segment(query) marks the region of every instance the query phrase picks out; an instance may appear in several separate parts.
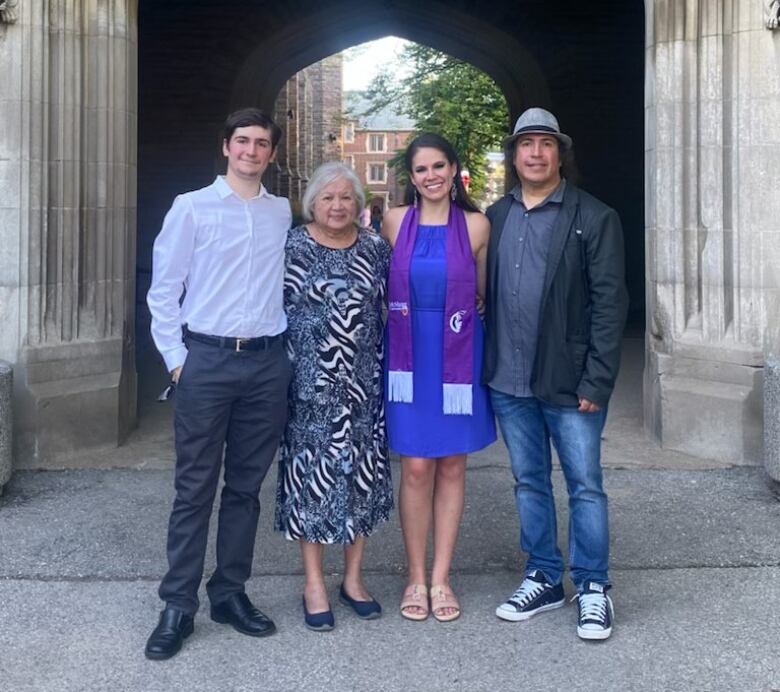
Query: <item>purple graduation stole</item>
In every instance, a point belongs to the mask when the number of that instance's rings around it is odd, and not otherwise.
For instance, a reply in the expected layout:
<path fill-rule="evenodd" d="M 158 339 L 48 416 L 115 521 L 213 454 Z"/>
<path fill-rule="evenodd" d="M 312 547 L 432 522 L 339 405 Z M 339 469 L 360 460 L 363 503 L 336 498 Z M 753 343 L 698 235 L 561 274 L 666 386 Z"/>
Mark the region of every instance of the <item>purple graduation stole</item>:
<path fill-rule="evenodd" d="M 450 204 L 446 238 L 446 290 L 443 338 L 443 414 L 472 414 L 473 388 L 473 344 L 476 303 L 476 266 L 471 250 L 464 211 L 454 204 Z M 403 219 L 391 258 L 389 277 L 388 331 L 389 337 L 389 359 L 388 400 L 398 402 L 413 402 L 413 359 L 409 271 L 416 238 L 419 214 L 415 207 L 410 207 Z"/>

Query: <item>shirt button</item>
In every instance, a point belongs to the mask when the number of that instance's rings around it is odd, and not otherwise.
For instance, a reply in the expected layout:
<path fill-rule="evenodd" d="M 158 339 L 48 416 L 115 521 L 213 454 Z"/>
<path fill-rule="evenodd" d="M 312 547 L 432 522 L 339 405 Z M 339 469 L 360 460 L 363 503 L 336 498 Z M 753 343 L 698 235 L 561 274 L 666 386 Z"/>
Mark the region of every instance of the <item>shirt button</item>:
<path fill-rule="evenodd" d="M 529 214 L 528 212 L 525 212 L 524 215 L 525 218 L 528 218 Z"/>
<path fill-rule="evenodd" d="M 522 237 L 520 237 L 519 240 L 519 242 L 523 242 L 524 238 Z"/>
<path fill-rule="evenodd" d="M 517 264 L 516 263 L 515 268 L 519 268 L 519 266 L 521 265 Z"/>

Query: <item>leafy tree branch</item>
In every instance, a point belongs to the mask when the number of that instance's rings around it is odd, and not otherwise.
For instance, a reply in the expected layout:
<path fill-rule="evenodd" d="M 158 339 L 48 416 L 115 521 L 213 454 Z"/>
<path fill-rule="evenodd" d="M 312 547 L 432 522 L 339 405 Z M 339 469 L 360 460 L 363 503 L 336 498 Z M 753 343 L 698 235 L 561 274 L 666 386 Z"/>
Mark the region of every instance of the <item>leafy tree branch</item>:
<path fill-rule="evenodd" d="M 488 151 L 499 148 L 507 132 L 509 116 L 505 96 L 490 77 L 469 63 L 422 45 L 409 43 L 404 47 L 401 58 L 411 68 L 400 77 L 389 65 L 373 79 L 365 95 L 370 104 L 362 115 L 371 115 L 389 106 L 413 120 L 417 132 L 433 131 L 442 135 L 450 141 L 460 157 L 462 166 L 470 171 L 471 183 L 471 194 L 478 199 L 486 183 L 485 158 Z M 402 157 L 396 156 L 392 162 L 398 169 L 402 167 Z"/>

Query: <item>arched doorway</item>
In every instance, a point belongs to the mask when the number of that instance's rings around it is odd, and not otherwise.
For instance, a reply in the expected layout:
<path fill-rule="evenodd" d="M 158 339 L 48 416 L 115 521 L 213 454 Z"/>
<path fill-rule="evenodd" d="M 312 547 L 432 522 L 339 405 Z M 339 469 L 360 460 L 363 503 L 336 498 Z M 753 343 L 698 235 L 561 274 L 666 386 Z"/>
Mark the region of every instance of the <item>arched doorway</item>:
<path fill-rule="evenodd" d="M 550 107 L 574 138 L 583 186 L 619 210 L 626 230 L 632 309 L 640 315 L 644 304 L 643 202 L 644 6 L 640 0 L 591 4 L 572 2 L 544 3 L 498 2 L 477 11 L 459 3 L 425 2 L 361 3 L 353 0 L 329 3 L 326 10 L 314 3 L 265 3 L 255 12 L 245 3 L 175 2 L 141 2 L 139 24 L 139 185 L 138 296 L 143 297 L 148 283 L 152 242 L 164 213 L 175 193 L 207 184 L 222 167 L 217 132 L 224 115 L 232 109 L 251 103 L 270 110 L 283 83 L 298 70 L 348 46 L 390 34 L 422 43 L 469 61 L 493 77 L 505 93 L 512 118 L 530 104 Z M 139 342 L 143 341 L 145 306 L 139 302 Z"/>
<path fill-rule="evenodd" d="M 740 0 L 730 3 L 618 0 L 587 4 L 579 0 L 499 0 L 479 9 L 470 2 L 427 0 L 261 2 L 257 0 L 110 0 L 100 3 L 64 3 L 54 14 L 38 3 L 19 3 L 18 11 L 0 16 L 0 31 L 9 60 L 2 169 L 5 185 L 2 264 L 6 316 L 0 354 L 15 365 L 15 446 L 24 466 L 54 465 L 81 449 L 120 443 L 135 417 L 134 338 L 148 335 L 143 299 L 148 282 L 152 240 L 175 193 L 204 185 L 222 168 L 216 131 L 226 112 L 240 101 L 269 107 L 275 91 L 297 68 L 351 44 L 392 33 L 459 55 L 488 72 L 504 88 L 513 116 L 532 102 L 552 108 L 576 142 L 583 186 L 618 209 L 626 229 L 630 292 L 635 309 L 648 297 L 644 413 L 648 428 L 666 446 L 730 463 L 756 463 L 761 459 L 762 377 L 765 351 L 775 351 L 779 340 L 776 309 L 777 223 L 780 207 L 769 172 L 777 169 L 778 151 L 773 124 L 780 94 L 775 22 L 767 22 L 768 3 Z M 92 423 L 88 431 L 73 423 L 74 412 Z M 642 259 L 647 238 L 647 278 Z"/>

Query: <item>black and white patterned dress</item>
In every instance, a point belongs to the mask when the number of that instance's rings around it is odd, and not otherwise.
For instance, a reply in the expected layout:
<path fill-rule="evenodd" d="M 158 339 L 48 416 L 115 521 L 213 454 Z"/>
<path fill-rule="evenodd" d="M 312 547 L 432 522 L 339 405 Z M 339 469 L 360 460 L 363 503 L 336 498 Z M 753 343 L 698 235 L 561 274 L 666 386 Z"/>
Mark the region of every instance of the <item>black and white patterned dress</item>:
<path fill-rule="evenodd" d="M 303 225 L 290 230 L 286 246 L 285 305 L 288 321 L 288 350 L 294 370 L 290 391 L 290 416 L 281 446 L 276 509 L 276 527 L 292 540 L 302 539 L 319 543 L 352 543 L 358 535 L 369 535 L 378 523 L 387 519 L 394 504 L 386 438 L 383 399 L 383 332 L 382 315 L 390 253 L 389 245 L 378 235 L 362 228 L 354 245 L 344 249 L 330 249 L 315 242 Z"/>

